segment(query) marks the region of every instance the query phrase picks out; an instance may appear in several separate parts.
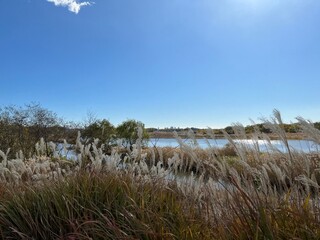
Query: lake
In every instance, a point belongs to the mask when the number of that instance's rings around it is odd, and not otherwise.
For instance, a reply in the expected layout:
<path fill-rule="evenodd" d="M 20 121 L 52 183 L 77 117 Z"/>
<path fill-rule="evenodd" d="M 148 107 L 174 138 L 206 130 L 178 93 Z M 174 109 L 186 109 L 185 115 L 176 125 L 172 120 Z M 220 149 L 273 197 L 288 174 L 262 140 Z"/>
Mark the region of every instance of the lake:
<path fill-rule="evenodd" d="M 298 151 L 307 153 L 316 152 L 320 152 L 320 145 L 316 144 L 312 141 L 308 140 L 288 140 L 290 147 Z M 203 139 L 197 139 L 198 148 L 199 147 L 204 149 L 210 147 L 214 147 L 221 148 L 226 146 L 230 142 L 226 139 L 214 139 L 216 140 L 210 139 L 207 140 Z M 147 146 L 152 147 L 154 146 L 159 147 L 178 147 L 179 145 L 176 139 L 172 138 L 162 138 L 158 139 L 150 138 Z M 65 156 L 69 159 L 75 159 L 76 157 L 75 153 L 71 150 L 66 152 L 64 152 L 63 148 L 63 144 L 57 144 L 57 152 L 60 152 L 64 156 Z M 282 142 L 278 140 L 271 140 L 272 146 L 283 152 L 287 152 Z M 258 140 L 257 143 L 259 145 L 260 151 L 265 152 L 270 148 L 265 140 Z M 235 142 L 239 144 L 245 144 L 249 147 L 254 145 L 255 141 L 248 139 L 246 140 L 234 139 Z M 189 139 L 183 139 L 184 143 L 192 145 L 192 141 Z M 72 146 L 68 144 L 68 147 Z"/>
<path fill-rule="evenodd" d="M 290 147 L 298 151 L 305 152 L 319 152 L 320 146 L 312 141 L 308 140 L 288 140 Z M 197 139 L 197 143 L 200 148 L 207 148 L 211 146 L 214 147 L 221 148 L 225 146 L 230 142 L 226 139 L 210 139 L 204 140 L 206 139 Z M 155 139 L 151 138 L 148 143 L 148 146 L 153 147 L 151 146 L 164 147 L 178 147 L 179 145 L 176 139 L 172 138 L 167 138 Z M 234 139 L 235 142 L 239 144 L 245 144 L 249 146 L 253 146 L 256 142 L 258 144 L 261 151 L 266 151 L 270 148 L 265 140 L 261 140 L 255 141 L 247 139 L 246 140 Z M 272 145 L 280 151 L 285 152 L 286 150 L 284 144 L 279 140 L 271 140 Z M 192 144 L 192 141 L 188 139 L 185 139 L 184 142 L 188 144 Z M 209 143 L 211 145 L 208 145 L 208 141 Z"/>

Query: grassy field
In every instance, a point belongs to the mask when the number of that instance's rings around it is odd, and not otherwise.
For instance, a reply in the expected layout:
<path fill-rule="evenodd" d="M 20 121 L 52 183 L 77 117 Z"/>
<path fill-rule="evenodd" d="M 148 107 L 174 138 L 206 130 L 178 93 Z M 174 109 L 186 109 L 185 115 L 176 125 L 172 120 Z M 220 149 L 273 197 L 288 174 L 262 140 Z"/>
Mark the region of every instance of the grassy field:
<path fill-rule="evenodd" d="M 287 143 L 288 136 L 281 127 L 281 115 L 275 110 L 273 118 L 264 122 L 282 142 L 287 151 L 281 152 L 269 145 L 269 151 L 261 152 L 258 144 L 249 145 L 236 143 L 226 132 L 225 137 L 229 139 L 229 148 L 219 149 L 213 146 L 206 149 L 200 149 L 195 145 L 186 144 L 176 135 L 180 148 L 143 148 L 139 139 L 132 149 L 114 148 L 111 155 L 105 155 L 103 148 L 98 148 L 95 143 L 83 144 L 79 135 L 74 147 L 77 154 L 77 161 L 69 161 L 62 155 L 55 155 L 51 158 L 45 157 L 46 150 L 55 151 L 54 143 L 46 144 L 41 140 L 37 146 L 37 153 L 32 159 L 25 159 L 22 153 L 17 154 L 16 159 L 7 159 L 7 153 L 0 152 L 2 159 L 0 170 L 0 235 L 2 239 L 320 239 L 320 203 L 319 198 L 320 170 L 320 152 L 303 153 L 295 151 Z M 304 135 L 316 143 L 320 143 L 320 131 L 314 128 L 312 123 L 300 118 L 299 122 Z M 268 142 L 270 138 L 256 129 L 251 138 L 254 142 L 261 138 Z M 241 124 L 233 127 L 239 138 L 247 138 Z M 216 137 L 209 133 L 210 138 Z"/>

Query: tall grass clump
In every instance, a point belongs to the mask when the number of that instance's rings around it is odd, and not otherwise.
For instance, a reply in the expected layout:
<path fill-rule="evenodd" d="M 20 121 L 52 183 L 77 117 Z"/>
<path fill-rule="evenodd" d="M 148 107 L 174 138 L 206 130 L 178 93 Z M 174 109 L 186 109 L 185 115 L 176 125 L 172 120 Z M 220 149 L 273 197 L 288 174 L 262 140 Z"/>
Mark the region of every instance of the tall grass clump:
<path fill-rule="evenodd" d="M 210 239 L 210 227 L 185 201 L 178 193 L 175 186 L 168 187 L 160 182 L 148 182 L 125 175 L 117 175 L 113 173 L 103 175 L 99 174 L 80 173 L 63 181 L 52 183 L 47 183 L 41 186 L 24 186 L 18 191 L 9 189 L 5 197 L 1 197 L 0 214 L 0 232 L 3 239 L 9 238 L 14 239 L 182 239 L 201 238 Z"/>

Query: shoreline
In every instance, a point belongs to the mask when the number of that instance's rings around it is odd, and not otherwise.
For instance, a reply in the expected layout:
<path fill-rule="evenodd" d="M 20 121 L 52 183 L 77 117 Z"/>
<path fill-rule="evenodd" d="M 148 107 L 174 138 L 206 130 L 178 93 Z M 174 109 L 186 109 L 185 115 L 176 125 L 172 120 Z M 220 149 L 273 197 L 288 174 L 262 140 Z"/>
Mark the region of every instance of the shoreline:
<path fill-rule="evenodd" d="M 162 139 L 169 138 L 175 138 L 173 132 L 149 132 L 149 138 Z M 290 140 L 310 140 L 302 133 L 286 133 L 287 139 Z M 195 138 L 198 139 L 208 138 L 208 139 L 212 138 L 208 135 L 206 134 L 195 134 Z M 265 134 L 272 140 L 280 140 L 280 139 L 277 135 L 273 133 L 268 133 L 270 134 Z M 181 139 L 185 139 L 189 138 L 186 132 L 180 133 L 178 132 L 179 137 L 183 138 Z M 222 134 L 215 134 L 216 139 L 225 139 L 225 136 Z M 237 134 L 228 134 L 234 139 L 238 138 L 240 138 L 235 135 Z M 252 134 L 247 134 L 247 136 L 248 138 L 252 137 Z"/>

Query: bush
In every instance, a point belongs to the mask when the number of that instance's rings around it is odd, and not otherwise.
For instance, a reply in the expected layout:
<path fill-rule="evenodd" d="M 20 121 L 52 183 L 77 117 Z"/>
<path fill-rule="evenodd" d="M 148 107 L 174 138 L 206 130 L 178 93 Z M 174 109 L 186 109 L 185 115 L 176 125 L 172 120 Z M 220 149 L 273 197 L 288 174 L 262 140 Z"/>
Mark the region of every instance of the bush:
<path fill-rule="evenodd" d="M 142 122 L 134 120 L 128 120 L 123 122 L 116 128 L 117 136 L 117 137 L 123 140 L 123 146 L 132 148 L 132 146 L 139 138 L 140 137 L 142 141 L 146 141 L 149 137 L 144 125 Z M 141 136 L 139 136 L 139 127 L 141 131 Z"/>
<path fill-rule="evenodd" d="M 112 151 L 111 150 L 111 145 L 115 138 L 115 128 L 108 120 L 105 119 L 101 120 L 97 120 L 92 123 L 86 127 L 85 128 L 82 132 L 82 137 L 84 137 L 85 141 L 89 142 L 93 142 L 95 138 L 98 138 L 100 141 L 99 147 L 101 144 L 105 144 L 106 148 L 104 149 L 108 152 Z"/>

